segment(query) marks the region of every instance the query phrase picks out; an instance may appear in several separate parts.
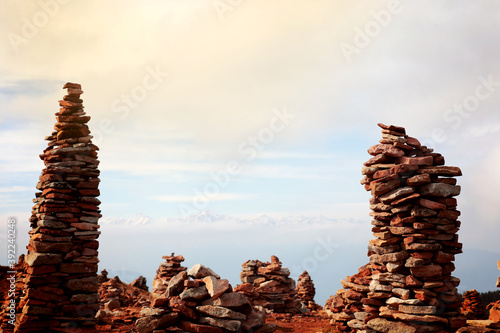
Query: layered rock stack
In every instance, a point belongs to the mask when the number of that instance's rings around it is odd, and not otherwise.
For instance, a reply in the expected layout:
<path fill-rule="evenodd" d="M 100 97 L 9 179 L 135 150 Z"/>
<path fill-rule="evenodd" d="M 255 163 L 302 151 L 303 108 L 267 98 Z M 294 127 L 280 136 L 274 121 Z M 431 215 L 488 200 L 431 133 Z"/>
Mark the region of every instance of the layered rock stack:
<path fill-rule="evenodd" d="M 500 275 L 497 279 L 496 283 L 496 287 L 499 288 L 500 288 Z M 497 266 L 500 271 L 500 260 L 497 261 Z"/>
<path fill-rule="evenodd" d="M 121 307 L 138 307 L 149 306 L 152 300 L 152 295 L 146 290 L 137 287 L 131 284 L 123 283 L 117 276 L 100 284 L 98 292 L 99 292 L 99 301 L 102 309 L 111 310 Z"/>
<path fill-rule="evenodd" d="M 136 279 L 131 282 L 130 285 L 134 287 L 148 291 L 149 289 L 147 285 L 147 279 L 141 275 Z"/>
<path fill-rule="evenodd" d="M 478 292 L 475 289 L 464 292 L 463 297 L 463 301 L 462 305 L 461 312 L 467 319 L 474 320 L 486 319 L 487 315 L 486 307 L 482 301 Z"/>
<path fill-rule="evenodd" d="M 383 129 L 380 143 L 369 148 L 368 153 L 374 157 L 364 163 L 362 173 L 365 177 L 361 182 L 372 195 L 370 202 L 374 239 L 370 240 L 368 250 L 370 264 L 362 268 L 357 275 L 342 281 L 343 288 L 331 302 L 344 310 L 337 313 L 334 323 L 353 331 L 369 329 L 382 332 L 388 326 L 413 326 L 432 331 L 448 330 L 452 331 L 465 324 L 465 318 L 460 316 L 461 303 L 457 290 L 459 279 L 452 277 L 454 256 L 462 252 L 457 233 L 460 225 L 456 196 L 461 192 L 454 177 L 462 175 L 458 167 L 444 166 L 444 157 L 421 144 L 417 139 L 407 136 L 404 127 L 379 125 Z"/>
<path fill-rule="evenodd" d="M 106 269 L 104 269 L 100 272 L 102 273 L 98 275 L 98 283 L 100 284 L 105 282 L 109 280 L 108 275 L 108 273 Z"/>
<path fill-rule="evenodd" d="M 491 320 L 496 323 L 500 323 L 500 301 L 496 301 L 489 304 L 487 308 L 489 311 L 489 320 Z M 500 288 L 500 277 L 498 277 L 496 285 L 497 288 Z M 500 271 L 500 259 L 497 263 L 498 268 Z"/>
<path fill-rule="evenodd" d="M 98 147 L 92 144 L 90 132 L 87 123 L 91 118 L 85 115 L 80 97 L 83 92 L 80 84 L 68 83 L 62 88 L 67 89 L 67 93 L 59 103 L 61 107 L 56 117 L 55 131 L 45 139 L 49 141 L 48 146 L 40 156 L 45 165 L 38 184 L 35 202 L 30 220 L 31 227 L 28 251 L 25 259 L 28 266 L 23 298 L 20 303 L 22 309 L 16 330 L 20 332 L 69 330 L 77 327 L 83 332 L 85 328 L 95 327 L 94 317 L 99 308 L 97 291 L 98 287 L 97 275 L 99 226 L 97 221 L 101 216 L 99 207 L 99 175 L 97 155 Z"/>
<path fill-rule="evenodd" d="M 142 318 L 138 319 L 135 326 L 137 331 L 141 333 L 147 333 L 163 329 L 177 327 L 186 332 L 203 332 L 212 333 L 235 332 L 256 332 L 258 328 L 260 332 L 274 332 L 274 325 L 264 325 L 264 314 L 258 313 L 253 310 L 247 298 L 240 293 L 234 292 L 228 280 L 222 279 L 208 267 L 199 264 L 194 266 L 187 272 L 183 270 L 171 278 L 164 292 L 152 302 L 152 307 L 142 309 Z"/>
<path fill-rule="evenodd" d="M 187 267 L 180 266 L 185 259 L 182 255 L 175 256 L 174 252 L 170 256 L 162 256 L 162 259 L 165 259 L 165 262 L 160 264 L 155 277 L 153 281 L 152 292 L 155 297 L 161 295 L 165 292 L 169 282 L 172 277 L 183 271 L 187 271 Z"/>
<path fill-rule="evenodd" d="M 315 293 L 316 293 L 314 284 L 310 276 L 306 270 L 298 277 L 297 290 L 297 295 L 304 305 L 309 311 L 317 311 L 322 308 L 314 301 Z"/>
<path fill-rule="evenodd" d="M 289 269 L 283 267 L 277 256 L 271 256 L 271 263 L 257 260 L 248 260 L 242 266 L 243 268 L 240 276 L 242 283 L 235 288 L 235 291 L 240 292 L 246 296 L 254 306 L 264 307 L 268 312 L 283 313 L 296 313 L 300 312 L 301 302 L 297 295 L 296 284 L 294 280 L 289 277 L 290 273 Z"/>

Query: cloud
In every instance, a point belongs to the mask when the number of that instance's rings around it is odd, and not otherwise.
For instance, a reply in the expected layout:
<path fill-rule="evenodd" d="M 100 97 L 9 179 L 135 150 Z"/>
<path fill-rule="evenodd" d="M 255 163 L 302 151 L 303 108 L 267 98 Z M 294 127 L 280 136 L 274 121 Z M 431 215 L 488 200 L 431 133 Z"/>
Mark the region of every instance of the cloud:
<path fill-rule="evenodd" d="M 33 191 L 33 188 L 24 186 L 14 186 L 10 187 L 0 187 L 0 193 L 7 193 L 20 192 Z"/>
<path fill-rule="evenodd" d="M 216 201 L 239 200 L 249 199 L 252 196 L 247 194 L 227 193 L 221 193 L 213 196 L 203 196 L 203 201 L 210 201 L 208 202 Z M 171 195 L 163 195 L 151 197 L 151 199 L 163 202 L 192 202 L 196 196 Z"/>

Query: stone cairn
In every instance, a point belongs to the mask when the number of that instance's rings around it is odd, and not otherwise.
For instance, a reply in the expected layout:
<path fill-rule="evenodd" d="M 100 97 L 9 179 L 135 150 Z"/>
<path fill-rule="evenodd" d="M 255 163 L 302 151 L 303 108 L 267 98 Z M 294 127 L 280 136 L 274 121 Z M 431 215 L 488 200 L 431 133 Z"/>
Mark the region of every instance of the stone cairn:
<path fill-rule="evenodd" d="M 81 332 L 92 331 L 95 326 L 94 316 L 99 309 L 97 271 L 98 257 L 98 220 L 101 216 L 98 206 L 101 202 L 95 197 L 99 196 L 99 175 L 97 155 L 98 147 L 92 144 L 90 132 L 87 123 L 91 118 L 85 115 L 80 97 L 83 92 L 80 84 L 66 83 L 63 88 L 68 92 L 59 103 L 61 108 L 56 117 L 55 131 L 45 139 L 49 141 L 48 146 L 40 156 L 45 165 L 38 184 L 35 202 L 30 220 L 31 227 L 28 251 L 25 260 L 28 266 L 24 286 L 24 295 L 20 303 L 22 311 L 18 319 L 17 332 L 66 331 L 78 327 Z"/>
<path fill-rule="evenodd" d="M 500 299 L 499 301 L 493 302 L 488 305 L 487 308 L 489 311 L 489 320 L 490 320 L 496 323 L 500 323 Z M 496 287 L 500 289 L 500 277 L 498 277 L 497 280 Z M 498 268 L 500 271 L 500 259 L 497 263 Z"/>
<path fill-rule="evenodd" d="M 212 333 L 235 332 L 271 332 L 275 331 L 275 325 L 264 324 L 264 314 L 254 311 L 246 297 L 240 293 L 234 292 L 228 280 L 222 279 L 208 267 L 198 264 L 188 271 L 182 270 L 174 276 L 170 278 L 164 292 L 153 300 L 151 307 L 142 307 L 141 316 L 136 322 L 135 327 L 139 333 L 147 333 L 168 328 L 178 327 L 185 332 L 201 332 Z"/>
<path fill-rule="evenodd" d="M 101 309 L 109 310 L 111 311 L 120 307 L 138 307 L 149 306 L 152 300 L 152 295 L 142 288 L 137 287 L 132 284 L 127 284 L 121 281 L 118 276 L 117 276 L 100 284 L 98 292 L 99 294 L 99 301 Z"/>
<path fill-rule="evenodd" d="M 498 288 L 500 288 L 500 275 L 497 279 L 496 286 Z M 500 271 L 500 259 L 497 263 L 497 266 Z"/>
<path fill-rule="evenodd" d="M 163 256 L 161 257 L 167 261 L 165 263 L 161 263 L 157 271 L 157 273 L 153 281 L 152 292 L 154 296 L 160 296 L 165 292 L 169 282 L 172 277 L 183 271 L 187 271 L 187 267 L 180 266 L 185 259 L 182 255 L 175 256 L 173 252 L 170 256 Z"/>
<path fill-rule="evenodd" d="M 474 320 L 487 319 L 487 313 L 486 308 L 480 297 L 479 293 L 474 289 L 464 292 L 463 297 L 463 301 L 462 305 L 461 312 L 467 319 Z"/>
<path fill-rule="evenodd" d="M 304 305 L 307 310 L 312 311 L 316 311 L 321 310 L 321 306 L 320 306 L 314 301 L 315 293 L 315 287 L 313 282 L 310 276 L 306 270 L 298 277 L 297 290 L 297 295 L 300 299 Z"/>
<path fill-rule="evenodd" d="M 293 279 L 289 278 L 290 272 L 288 268 L 284 268 L 278 257 L 273 255 L 271 258 L 271 263 L 267 262 L 265 263 L 258 260 L 248 260 L 242 266 L 243 268 L 240 276 L 242 283 L 235 288 L 235 291 L 240 292 L 249 299 L 253 306 L 262 307 L 268 312 L 281 313 L 300 313 L 301 302 L 297 295 L 296 285 Z"/>
<path fill-rule="evenodd" d="M 147 279 L 141 275 L 136 279 L 131 282 L 130 285 L 131 286 L 147 291 L 149 290 L 148 286 L 147 285 Z"/>
<path fill-rule="evenodd" d="M 462 251 L 462 244 L 458 242 L 457 232 L 460 226 L 456 197 L 460 192 L 460 186 L 456 185 L 455 176 L 461 176 L 459 167 L 444 166 L 444 157 L 419 143 L 417 139 L 407 136 L 404 127 L 379 125 L 383 129 L 380 143 L 369 148 L 368 153 L 374 157 L 365 162 L 361 172 L 365 177 L 361 182 L 372 195 L 370 202 L 374 239 L 369 241 L 368 254 L 370 263 L 360 268 L 358 273 L 341 281 L 343 288 L 326 303 L 333 319 L 332 324 L 340 330 L 349 331 L 364 330 L 386 332 L 388 327 L 404 329 L 409 328 L 430 331 L 454 331 L 465 324 L 465 319 L 459 314 L 461 303 L 457 290 L 459 279 L 452 277 L 454 256 Z"/>
<path fill-rule="evenodd" d="M 106 269 L 104 269 L 100 272 L 102 273 L 98 275 L 98 283 L 101 284 L 109 280 L 108 275 L 108 273 Z"/>

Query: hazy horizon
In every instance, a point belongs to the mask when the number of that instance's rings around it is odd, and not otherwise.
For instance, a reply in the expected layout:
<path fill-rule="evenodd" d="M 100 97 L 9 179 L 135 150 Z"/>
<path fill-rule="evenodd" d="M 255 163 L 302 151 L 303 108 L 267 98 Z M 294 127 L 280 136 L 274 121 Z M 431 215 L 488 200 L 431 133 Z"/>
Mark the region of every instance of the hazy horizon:
<path fill-rule="evenodd" d="M 446 165 L 460 167 L 464 176 L 457 178 L 463 192 L 457 197 L 462 225 L 458 235 L 466 253 L 457 255 L 455 276 L 464 275 L 463 286 L 473 286 L 473 273 L 485 290 L 496 266 L 491 257 L 499 258 L 500 208 L 498 201 L 500 150 L 500 83 L 498 2 L 392 1 L 252 1 L 198 0 L 96 1 L 48 0 L 28 3 L 9 0 L 0 2 L 0 106 L 0 170 L 0 228 L 6 229 L 9 216 L 19 219 L 18 251 L 26 247 L 29 216 L 38 178 L 44 166 L 38 155 L 47 147 L 43 138 L 52 133 L 65 81 L 82 83 L 82 97 L 95 145 L 99 145 L 101 206 L 103 219 L 130 219 L 141 214 L 154 220 L 187 218 L 205 211 L 247 220 L 262 214 L 274 220 L 286 217 L 326 218 L 347 223 L 317 224 L 313 227 L 252 225 L 228 221 L 217 223 L 219 229 L 201 228 L 185 233 L 181 222 L 156 230 L 143 225 L 102 225 L 99 269 L 141 272 L 151 277 L 161 261 L 161 256 L 173 252 L 185 254 L 186 261 L 221 267 L 220 275 L 228 274 L 233 284 L 241 264 L 248 259 L 266 260 L 275 253 L 287 267 L 300 265 L 313 255 L 320 236 L 331 236 L 338 248 L 311 274 L 323 297 L 341 288 L 338 279 L 355 273 L 357 268 L 367 262 L 366 247 L 370 238 L 369 195 L 360 184 L 362 163 L 370 158 L 366 150 L 380 140 L 379 122 L 406 127 L 407 133 L 445 156 Z M 0 246 L 5 248 L 6 234 L 0 231 Z M 485 255 L 475 262 L 471 258 L 479 253 Z M 2 251 L 0 265 L 8 262 Z M 496 289 L 494 277 L 488 290 Z M 135 243 L 143 248 L 132 251 Z M 125 248 L 125 258 L 118 258 Z"/>

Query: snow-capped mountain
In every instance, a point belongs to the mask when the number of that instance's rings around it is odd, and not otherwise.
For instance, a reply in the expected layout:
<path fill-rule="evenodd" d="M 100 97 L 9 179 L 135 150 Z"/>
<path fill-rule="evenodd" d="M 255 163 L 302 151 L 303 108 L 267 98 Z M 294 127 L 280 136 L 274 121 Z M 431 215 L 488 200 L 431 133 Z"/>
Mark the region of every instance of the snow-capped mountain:
<path fill-rule="evenodd" d="M 214 224 L 223 222 L 248 225 L 265 226 L 310 225 L 354 224 L 363 223 L 352 219 L 332 219 L 321 215 L 317 216 L 294 215 L 282 217 L 274 217 L 264 214 L 260 214 L 254 217 L 244 218 L 220 214 L 212 211 L 200 211 L 199 213 L 193 214 L 186 217 L 173 217 L 153 218 L 143 214 L 138 214 L 130 218 L 117 217 L 103 217 L 99 222 L 100 224 L 127 225 L 163 224 L 168 223 L 205 224 Z"/>

